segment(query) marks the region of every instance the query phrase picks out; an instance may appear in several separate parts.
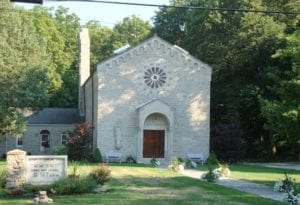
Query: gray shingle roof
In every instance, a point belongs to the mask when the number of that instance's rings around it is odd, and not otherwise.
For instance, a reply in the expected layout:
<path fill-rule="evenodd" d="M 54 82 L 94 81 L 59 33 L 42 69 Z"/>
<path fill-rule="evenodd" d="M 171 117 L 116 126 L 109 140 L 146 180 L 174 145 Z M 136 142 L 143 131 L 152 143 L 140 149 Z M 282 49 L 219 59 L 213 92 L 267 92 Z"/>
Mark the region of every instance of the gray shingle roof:
<path fill-rule="evenodd" d="M 73 124 L 78 123 L 80 122 L 80 118 L 79 114 L 78 109 L 74 108 L 45 108 L 33 115 L 28 118 L 28 124 Z"/>

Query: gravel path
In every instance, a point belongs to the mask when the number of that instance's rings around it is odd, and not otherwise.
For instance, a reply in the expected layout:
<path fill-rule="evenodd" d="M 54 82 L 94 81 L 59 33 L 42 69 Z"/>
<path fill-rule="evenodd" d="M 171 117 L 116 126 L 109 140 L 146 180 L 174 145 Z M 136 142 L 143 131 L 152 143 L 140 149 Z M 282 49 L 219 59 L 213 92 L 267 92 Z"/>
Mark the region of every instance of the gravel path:
<path fill-rule="evenodd" d="M 261 196 L 262 197 L 272 199 L 272 200 L 283 201 L 283 193 L 274 192 L 272 188 L 264 185 L 254 183 L 241 180 L 239 180 L 231 178 L 220 178 L 218 182 L 215 184 L 217 184 L 230 188 L 249 193 Z M 187 169 L 180 173 L 184 174 L 183 175 L 191 177 L 196 179 L 200 179 L 200 177 L 204 172 L 197 170 L 196 170 Z"/>

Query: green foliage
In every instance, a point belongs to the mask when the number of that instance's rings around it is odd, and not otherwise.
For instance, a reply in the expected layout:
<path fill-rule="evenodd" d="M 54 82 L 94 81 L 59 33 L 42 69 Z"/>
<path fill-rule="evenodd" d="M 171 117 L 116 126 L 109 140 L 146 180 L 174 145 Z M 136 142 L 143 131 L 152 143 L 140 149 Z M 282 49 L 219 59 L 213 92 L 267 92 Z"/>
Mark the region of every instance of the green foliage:
<path fill-rule="evenodd" d="M 72 162 L 70 162 L 69 166 L 71 170 L 71 173 L 69 175 L 70 178 L 79 178 L 80 176 L 79 170 L 79 166 L 80 164 L 78 162 L 74 161 Z"/>
<path fill-rule="evenodd" d="M 110 175 L 111 175 L 111 171 L 107 165 L 103 163 L 101 163 L 98 167 L 92 170 L 89 175 L 99 184 L 102 185 L 108 181 L 109 181 Z"/>
<path fill-rule="evenodd" d="M 59 146 L 55 146 L 52 151 L 52 154 L 57 155 L 66 155 L 67 153 L 67 149 L 65 145 L 57 145 Z"/>
<path fill-rule="evenodd" d="M 133 156 L 129 155 L 128 157 L 127 155 L 126 162 L 131 164 L 132 163 L 137 163 L 135 158 Z"/>
<path fill-rule="evenodd" d="M 207 180 L 207 182 L 215 183 L 218 179 L 219 177 L 217 173 L 217 172 L 214 171 L 212 167 L 209 167 L 209 168 L 208 172 L 203 175 L 202 178 L 206 180 Z"/>
<path fill-rule="evenodd" d="M 185 10 L 177 8 L 160 8 L 154 19 L 155 33 L 169 41 L 178 45 L 189 51 L 193 56 L 197 57 L 213 67 L 211 94 L 211 126 L 214 130 L 219 124 L 239 124 L 243 135 L 239 136 L 246 146 L 239 150 L 244 150 L 245 154 L 235 156 L 256 158 L 260 157 L 264 158 L 272 156 L 272 151 L 282 143 L 286 146 L 277 152 L 284 157 L 283 152 L 291 147 L 291 155 L 295 157 L 299 152 L 293 144 L 298 144 L 289 141 L 288 139 L 295 139 L 293 133 L 299 133 L 298 102 L 299 97 L 296 93 L 299 89 L 297 75 L 299 68 L 295 70 L 299 57 L 297 42 L 298 37 L 294 34 L 299 27 L 300 15 L 284 15 L 272 16 L 260 13 L 210 11 L 206 10 Z M 254 1 L 242 0 L 212 0 L 206 1 L 192 0 L 187 3 L 194 6 L 211 7 L 238 8 L 242 9 L 247 8 L 255 10 L 281 10 L 290 11 L 299 10 L 300 6 L 299 2 L 293 0 L 281 1 L 270 0 L 272 1 L 258 0 Z M 229 142 L 230 133 L 225 137 L 220 137 L 211 143 L 225 144 L 221 140 Z M 174 0 L 170 2 L 175 5 L 184 5 L 188 2 L 181 0 Z M 270 73 L 278 77 L 274 81 L 269 78 Z M 285 58 L 274 58 L 274 54 L 279 52 L 280 56 Z M 212 147 L 217 147 L 217 144 L 212 144 Z M 213 132 L 211 138 L 215 137 Z M 298 56 L 297 59 L 291 56 Z"/>
<path fill-rule="evenodd" d="M 97 147 L 94 151 L 93 156 L 93 161 L 98 163 L 102 163 L 103 161 L 103 159 L 100 151 Z"/>
<path fill-rule="evenodd" d="M 81 160 L 88 159 L 91 155 L 92 151 L 91 147 L 92 139 L 92 135 L 91 131 L 92 127 L 89 123 L 80 123 L 82 124 L 77 124 L 73 132 L 70 136 L 67 146 L 68 155 L 69 159 L 74 160 Z"/>
<path fill-rule="evenodd" d="M 207 159 L 207 164 L 210 165 L 215 166 L 219 165 L 219 162 L 215 153 L 215 152 L 212 151 Z"/>
<path fill-rule="evenodd" d="M 0 188 L 4 188 L 6 184 L 7 171 L 5 170 L 1 170 L 0 173 Z"/>
<path fill-rule="evenodd" d="M 50 84 L 47 65 L 47 52 L 42 41 L 41 36 L 39 36 L 31 15 L 30 12 L 24 10 L 13 6 L 7 1 L 1 2 L 0 23 L 0 68 L 0 123 L 0 137 L 7 133 L 14 135 L 21 135 L 25 130 L 25 119 L 23 116 L 24 109 L 29 110 L 36 110 L 41 107 L 47 105 L 49 97 L 47 90 Z"/>
<path fill-rule="evenodd" d="M 171 169 L 175 172 L 178 172 L 180 170 L 179 165 L 183 165 L 184 161 L 182 158 L 178 157 L 174 157 L 171 162 L 171 167 L 170 165 Z"/>
<path fill-rule="evenodd" d="M 51 186 L 43 185 L 38 185 L 26 184 L 22 184 L 21 189 L 22 189 L 22 193 L 23 195 L 28 197 L 29 196 L 33 196 L 39 192 L 40 191 L 48 191 L 46 192 L 51 193 Z"/>
<path fill-rule="evenodd" d="M 70 195 L 74 194 L 91 193 L 93 189 L 94 189 L 97 187 L 97 183 L 96 182 L 93 178 L 89 177 L 82 177 L 78 178 L 71 177 L 64 179 L 63 179 L 56 182 L 51 186 L 55 192 L 55 193 L 60 194 L 66 194 Z"/>
<path fill-rule="evenodd" d="M 150 163 L 153 167 L 157 167 L 161 164 L 160 163 L 156 158 L 152 158 L 150 161 Z"/>

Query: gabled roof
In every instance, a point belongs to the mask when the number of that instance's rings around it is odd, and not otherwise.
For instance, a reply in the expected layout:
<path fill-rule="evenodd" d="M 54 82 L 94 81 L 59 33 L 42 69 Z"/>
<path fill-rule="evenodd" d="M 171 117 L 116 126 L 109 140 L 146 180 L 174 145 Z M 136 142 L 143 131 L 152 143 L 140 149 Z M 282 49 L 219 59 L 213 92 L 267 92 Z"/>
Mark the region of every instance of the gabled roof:
<path fill-rule="evenodd" d="M 35 114 L 34 114 L 28 118 L 28 124 L 75 124 L 80 122 L 80 118 L 79 114 L 78 109 L 74 108 L 44 108 L 44 109 Z"/>
<path fill-rule="evenodd" d="M 154 36 L 138 44 L 133 47 L 126 49 L 121 53 L 117 55 L 115 55 L 97 64 L 97 68 L 96 71 L 100 71 L 101 67 L 105 67 L 109 68 L 113 67 L 113 64 L 121 64 L 125 61 L 127 56 L 135 56 L 140 55 L 146 52 L 149 48 L 155 49 L 162 50 L 169 55 L 180 60 L 184 62 L 184 64 L 194 69 L 200 70 L 204 69 L 206 74 L 211 75 L 212 68 L 211 67 L 200 60 L 196 58 L 191 55 L 185 50 L 177 45 L 173 45 L 166 41 L 156 35 L 154 35 Z"/>

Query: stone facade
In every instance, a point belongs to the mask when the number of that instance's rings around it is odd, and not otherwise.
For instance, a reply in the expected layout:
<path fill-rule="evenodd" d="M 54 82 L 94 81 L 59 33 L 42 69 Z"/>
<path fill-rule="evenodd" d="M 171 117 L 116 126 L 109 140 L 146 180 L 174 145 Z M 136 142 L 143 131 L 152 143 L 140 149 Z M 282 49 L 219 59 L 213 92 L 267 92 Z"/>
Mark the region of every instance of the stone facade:
<path fill-rule="evenodd" d="M 92 87 L 97 88 L 91 96 L 87 96 L 86 101 L 86 105 L 91 105 L 90 100 L 96 99 L 93 104 L 94 109 L 93 124 L 96 131 L 94 136 L 97 146 L 104 154 L 112 151 L 121 152 L 125 158 L 129 155 L 136 157 L 139 162 L 148 162 L 151 158 L 143 156 L 145 143 L 144 142 L 144 136 L 145 130 L 162 130 L 164 133 L 164 154 L 162 160 L 170 161 L 173 156 L 186 157 L 187 153 L 195 152 L 197 153 L 201 152 L 206 159 L 209 153 L 210 111 L 210 92 L 211 68 L 207 65 L 191 56 L 184 50 L 176 46 L 171 45 L 158 37 L 154 36 L 146 41 L 99 64 L 96 71 L 86 84 L 86 87 Z M 120 148 L 115 147 L 116 139 L 116 126 L 118 126 L 120 131 Z M 98 80 L 93 86 L 91 85 L 92 78 Z M 85 118 L 91 119 L 90 113 Z"/>
<path fill-rule="evenodd" d="M 61 134 L 71 132 L 75 129 L 75 125 L 69 124 L 46 125 L 41 124 L 39 125 L 28 125 L 26 131 L 22 137 L 23 139 L 23 144 L 20 146 L 17 145 L 17 141 L 16 137 L 11 136 L 7 135 L 7 139 L 5 142 L 5 138 L 0 144 L 0 151 L 1 155 L 5 154 L 7 151 L 12 150 L 18 148 L 24 150 L 26 150 L 29 154 L 40 155 L 47 155 L 52 153 L 54 147 L 58 146 L 62 144 L 62 138 Z M 45 150 L 41 150 L 41 132 L 44 130 L 48 130 L 50 134 L 49 135 L 50 144 L 49 149 Z"/>

